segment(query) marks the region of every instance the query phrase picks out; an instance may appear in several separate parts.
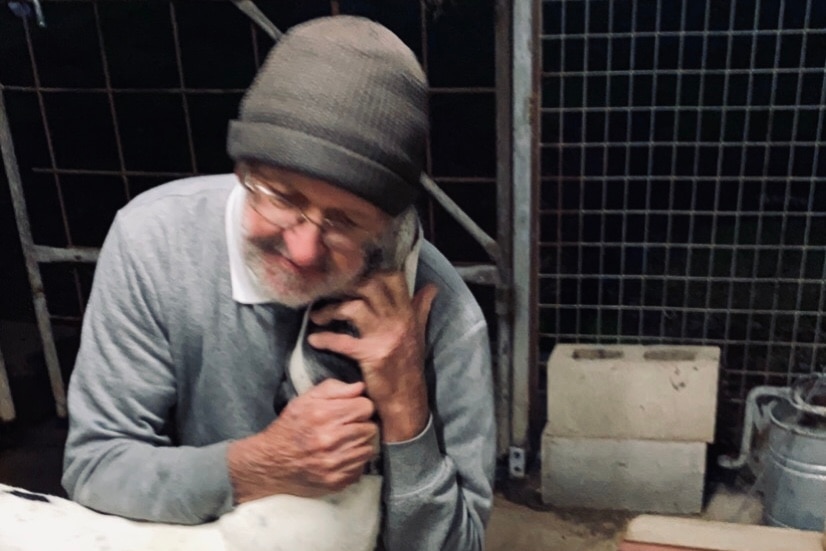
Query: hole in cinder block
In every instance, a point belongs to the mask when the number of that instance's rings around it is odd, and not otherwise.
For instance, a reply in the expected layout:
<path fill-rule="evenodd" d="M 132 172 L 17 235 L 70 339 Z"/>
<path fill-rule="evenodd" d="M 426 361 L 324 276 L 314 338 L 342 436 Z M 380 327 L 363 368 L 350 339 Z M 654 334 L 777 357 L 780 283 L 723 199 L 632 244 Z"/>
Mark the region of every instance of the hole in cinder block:
<path fill-rule="evenodd" d="M 614 359 L 623 357 L 623 352 L 620 350 L 613 350 L 598 348 L 592 349 L 575 349 L 573 353 L 573 359 L 580 359 L 591 360 L 598 359 Z"/>
<path fill-rule="evenodd" d="M 692 361 L 696 359 L 696 352 L 688 350 L 674 349 L 665 349 L 663 350 L 658 350 L 646 351 L 644 354 L 644 359 L 655 361 Z"/>

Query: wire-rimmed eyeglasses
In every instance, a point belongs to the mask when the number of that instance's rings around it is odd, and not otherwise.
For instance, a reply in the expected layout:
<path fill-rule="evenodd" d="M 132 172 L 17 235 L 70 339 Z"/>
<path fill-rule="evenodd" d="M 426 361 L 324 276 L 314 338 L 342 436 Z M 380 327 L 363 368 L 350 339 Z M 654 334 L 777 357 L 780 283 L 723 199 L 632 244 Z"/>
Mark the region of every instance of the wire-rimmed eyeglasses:
<path fill-rule="evenodd" d="M 307 222 L 311 223 L 319 228 L 322 241 L 328 248 L 340 250 L 352 250 L 360 248 L 363 244 L 372 238 L 371 232 L 345 217 L 338 219 L 326 217 L 318 221 L 309 216 L 302 207 L 298 206 L 283 193 L 276 190 L 262 182 L 248 171 L 245 171 L 243 177 L 239 179 L 242 186 L 247 190 L 251 206 L 259 215 L 272 224 L 284 230 L 288 230 L 302 223 Z"/>

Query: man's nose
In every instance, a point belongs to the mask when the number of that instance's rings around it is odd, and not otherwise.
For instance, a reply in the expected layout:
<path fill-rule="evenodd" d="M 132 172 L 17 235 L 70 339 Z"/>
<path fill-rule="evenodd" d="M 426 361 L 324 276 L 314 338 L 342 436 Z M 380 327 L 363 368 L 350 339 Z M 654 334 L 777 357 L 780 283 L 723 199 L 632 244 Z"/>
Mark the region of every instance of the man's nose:
<path fill-rule="evenodd" d="M 284 235 L 284 241 L 288 251 L 290 260 L 297 265 L 301 267 L 311 267 L 321 262 L 322 255 L 324 254 L 324 245 L 321 239 L 321 229 L 315 224 L 307 220 L 305 220 L 286 231 Z"/>

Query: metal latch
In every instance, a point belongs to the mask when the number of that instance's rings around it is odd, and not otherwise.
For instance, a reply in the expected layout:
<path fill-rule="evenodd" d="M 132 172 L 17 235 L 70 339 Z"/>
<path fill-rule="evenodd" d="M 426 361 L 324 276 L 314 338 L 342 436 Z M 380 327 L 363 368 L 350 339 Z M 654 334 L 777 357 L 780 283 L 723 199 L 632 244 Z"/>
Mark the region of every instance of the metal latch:
<path fill-rule="evenodd" d="M 509 471 L 512 478 L 523 478 L 525 475 L 525 450 L 522 448 L 513 446 L 509 448 Z"/>

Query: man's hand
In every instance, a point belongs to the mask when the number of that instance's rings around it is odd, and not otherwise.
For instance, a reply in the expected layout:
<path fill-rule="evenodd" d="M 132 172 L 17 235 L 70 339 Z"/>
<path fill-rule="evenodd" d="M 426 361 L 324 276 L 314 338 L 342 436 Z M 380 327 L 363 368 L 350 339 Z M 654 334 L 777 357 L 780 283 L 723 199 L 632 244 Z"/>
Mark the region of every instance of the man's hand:
<path fill-rule="evenodd" d="M 327 306 L 311 314 L 312 322 L 323 326 L 334 320 L 347 320 L 359 331 L 360 338 L 338 333 L 326 332 L 314 333 L 308 337 L 309 344 L 320 349 L 325 349 L 345 355 L 358 362 L 362 371 L 368 397 L 374 401 L 381 423 L 382 438 L 386 442 L 397 442 L 413 438 L 425 428 L 429 417 L 427 394 L 424 372 L 426 326 L 433 299 L 437 293 L 437 288 L 431 284 L 423 288 L 411 299 L 404 276 L 401 272 L 376 274 L 355 289 L 353 300 Z"/>
<path fill-rule="evenodd" d="M 230 444 L 228 452 L 228 466 L 237 504 L 275 494 L 290 494 L 307 497 L 315 497 L 341 490 L 359 479 L 367 462 L 376 455 L 377 426 L 370 420 L 375 411 L 372 402 L 363 395 L 364 383 L 346 384 L 340 381 L 328 379 L 289 402 L 277 419 L 261 432 Z"/>

